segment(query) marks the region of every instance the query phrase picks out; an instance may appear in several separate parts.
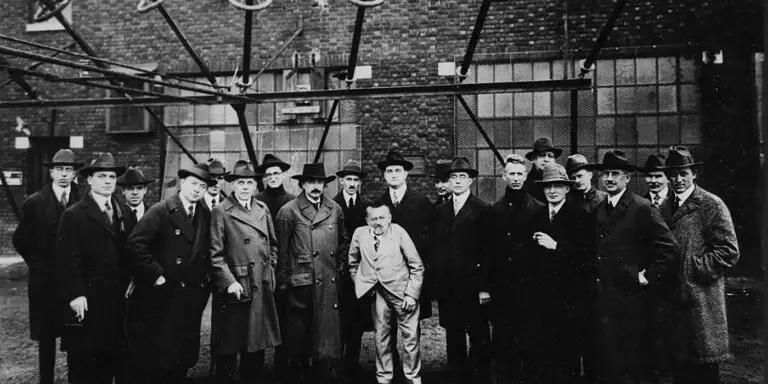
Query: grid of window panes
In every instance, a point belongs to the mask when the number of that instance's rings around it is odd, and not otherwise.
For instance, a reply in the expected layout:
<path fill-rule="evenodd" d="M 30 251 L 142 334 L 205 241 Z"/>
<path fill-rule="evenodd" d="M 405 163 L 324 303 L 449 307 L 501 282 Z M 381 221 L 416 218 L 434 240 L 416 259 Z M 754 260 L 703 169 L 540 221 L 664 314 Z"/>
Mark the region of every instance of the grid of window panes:
<path fill-rule="evenodd" d="M 637 165 L 642 165 L 650 154 L 665 153 L 669 145 L 686 144 L 696 157 L 703 158 L 701 151 L 702 133 L 700 117 L 699 93 L 695 82 L 697 69 L 692 59 L 674 56 L 663 57 L 640 57 L 599 60 L 592 74 L 593 89 L 578 91 L 578 152 L 584 154 L 592 162 L 599 161 L 605 152 L 612 149 L 622 149 Z M 571 121 L 570 91 L 546 91 L 472 95 L 464 97 L 497 148 L 504 154 L 513 152 L 523 155 L 528 152 L 537 138 L 548 137 L 559 147 L 565 150 L 559 161 L 562 165 L 569 154 Z M 486 141 L 479 133 L 462 106 L 457 101 L 455 126 L 457 155 L 467 157 L 478 167 L 479 173 L 474 192 L 487 201 L 494 201 L 503 194 L 505 184 L 501 177 L 502 169 Z M 562 79 L 565 68 L 562 60 L 510 61 L 488 64 L 479 64 L 471 68 L 467 82 L 493 82 Z"/>
<path fill-rule="evenodd" d="M 204 162 L 212 157 L 221 161 L 229 171 L 239 159 L 249 160 L 235 111 L 227 104 L 211 105 L 182 105 L 165 107 L 164 122 L 198 162 Z M 298 184 L 289 177 L 301 172 L 304 164 L 312 162 L 320 142 L 324 126 L 322 122 L 303 116 L 291 121 L 286 120 L 281 111 L 292 102 L 249 104 L 246 108 L 246 119 L 249 124 L 249 131 L 259 162 L 269 152 L 293 166 L 286 173 L 285 187 L 292 193 L 298 193 Z M 349 159 L 360 160 L 360 139 L 359 126 L 354 122 L 352 101 L 342 101 L 334 117 L 334 121 L 329 130 L 320 161 L 324 163 L 327 175 L 334 174 Z M 307 79 L 305 74 L 274 72 L 262 74 L 257 81 L 256 90 L 260 92 L 284 91 L 284 84 L 289 84 L 292 90 L 296 83 L 300 84 Z M 165 169 L 166 192 L 173 189 L 173 181 L 179 168 L 191 165 L 191 161 L 176 144 L 168 139 Z M 326 192 L 330 197 L 337 192 L 337 184 L 332 183 Z M 331 106 L 329 101 L 326 107 L 320 109 L 325 119 Z M 328 87 L 338 87 L 339 79 L 331 78 Z M 219 84 L 229 84 L 230 78 L 216 78 Z M 194 95 L 194 92 L 174 90 L 181 95 Z"/>

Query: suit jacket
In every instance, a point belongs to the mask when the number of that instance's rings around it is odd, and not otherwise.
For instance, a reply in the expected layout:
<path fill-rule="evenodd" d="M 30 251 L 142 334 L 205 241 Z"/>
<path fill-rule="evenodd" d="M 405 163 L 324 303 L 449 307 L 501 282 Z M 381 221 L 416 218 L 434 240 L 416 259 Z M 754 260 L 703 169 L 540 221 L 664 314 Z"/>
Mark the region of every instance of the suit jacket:
<path fill-rule="evenodd" d="M 573 189 L 568 193 L 567 198 L 570 201 L 574 202 L 578 202 L 581 207 L 587 212 L 590 213 L 594 212 L 597 206 L 601 202 L 606 199 L 608 195 L 606 192 L 599 190 L 593 186 L 585 193 Z"/>
<path fill-rule="evenodd" d="M 451 310 L 444 311 L 441 303 L 440 316 L 440 324 L 447 327 L 465 327 L 470 316 L 477 315 L 479 311 L 478 293 L 491 291 L 488 277 L 493 248 L 492 213 L 489 205 L 471 193 L 460 211 L 454 218 L 453 204 L 441 204 L 437 210 L 437 219 L 435 227 L 435 250 L 433 263 L 434 275 L 437 281 L 438 298 L 441 302 L 450 301 L 461 305 L 453 305 Z"/>
<path fill-rule="evenodd" d="M 729 210 L 720 198 L 697 185 L 691 195 L 667 220 L 682 249 L 679 279 L 681 295 L 689 301 L 682 311 L 676 313 L 672 322 L 674 331 L 673 340 L 676 358 L 684 361 L 699 363 L 708 363 L 726 360 L 730 357 L 725 291 L 725 276 L 727 269 L 735 265 L 739 258 L 739 252 L 737 239 Z M 661 206 L 671 212 L 671 202 L 668 198 Z"/>
<path fill-rule="evenodd" d="M 131 298 L 131 310 L 129 314 L 131 348 L 140 356 L 140 363 L 164 369 L 189 368 L 197 362 L 198 356 L 202 313 L 207 303 L 209 292 L 207 287 L 210 264 L 210 212 L 202 199 L 195 203 L 195 218 L 189 221 L 179 194 L 175 194 L 152 206 L 138 223 L 128 238 L 126 247 L 132 256 L 136 286 L 135 292 Z M 153 286 L 159 275 L 167 280 L 162 286 Z"/>
<path fill-rule="evenodd" d="M 65 211 L 62 216 L 58 235 L 56 259 L 57 292 L 60 296 L 62 324 L 68 325 L 63 336 L 62 346 L 65 350 L 93 354 L 114 350 L 123 343 L 123 320 L 125 305 L 124 293 L 128 284 L 130 272 L 129 259 L 123 248 L 126 237 L 135 225 L 134 216 L 127 212 L 127 207 L 112 197 L 113 215 L 113 224 L 109 223 L 107 216 L 88 192 L 81 200 Z M 78 323 L 69 307 L 71 300 L 82 296 L 87 299 L 88 310 L 82 323 Z"/>
<path fill-rule="evenodd" d="M 28 265 L 28 284 L 30 335 L 33 340 L 39 340 L 43 332 L 50 334 L 56 331 L 55 322 L 47 320 L 55 318 L 56 298 L 55 294 L 54 267 L 55 262 L 54 258 L 60 218 L 66 208 L 61 206 L 59 198 L 54 195 L 52 185 L 48 184 L 39 191 L 34 193 L 27 198 L 22 205 L 22 219 L 13 234 L 12 240 L 14 247 Z M 71 206 L 80 200 L 78 185 L 72 182 L 67 207 Z"/>
<path fill-rule="evenodd" d="M 347 231 L 347 235 L 351 237 L 357 228 L 363 226 L 367 226 L 366 217 L 367 215 L 366 208 L 372 204 L 370 200 L 364 196 L 358 193 L 355 205 L 352 209 L 347 207 L 348 203 L 349 202 L 345 201 L 346 196 L 343 191 L 339 191 L 333 199 L 342 209 L 345 219 L 345 227 Z"/>
<path fill-rule="evenodd" d="M 415 246 L 405 230 L 397 224 L 391 224 L 387 231 L 379 237 L 380 244 L 377 250 L 374 244 L 374 235 L 370 227 L 359 227 L 353 234 L 349 252 L 349 270 L 355 284 L 356 297 L 360 298 L 372 289 L 377 283 L 397 297 L 403 299 L 406 295 L 418 300 L 423 279 L 424 268 Z"/>

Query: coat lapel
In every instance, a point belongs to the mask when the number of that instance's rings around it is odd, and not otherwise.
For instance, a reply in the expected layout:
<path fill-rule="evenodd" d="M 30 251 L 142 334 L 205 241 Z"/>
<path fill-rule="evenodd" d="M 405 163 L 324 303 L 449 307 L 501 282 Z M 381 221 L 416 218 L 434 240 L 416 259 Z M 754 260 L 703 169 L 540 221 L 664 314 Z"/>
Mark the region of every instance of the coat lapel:
<path fill-rule="evenodd" d="M 609 215 L 607 211 L 609 202 L 606 198 L 601 204 L 601 209 L 598 210 L 598 222 L 600 225 L 601 229 L 610 225 L 624 216 L 632 203 L 632 191 L 626 190 L 619 200 L 616 206 Z"/>
<path fill-rule="evenodd" d="M 211 214 L 205 203 L 202 199 L 196 203 L 195 212 L 195 220 L 196 230 L 194 238 L 190 241 L 193 241 L 192 254 L 193 259 L 203 251 L 208 251 L 200 248 L 205 244 L 209 244 L 204 241 L 210 230 L 210 220 L 205 219 Z M 185 219 L 186 223 L 190 221 Z M 195 229 L 195 226 L 191 227 Z"/>
<path fill-rule="evenodd" d="M 266 213 L 264 209 L 257 203 L 255 198 L 251 198 L 251 211 L 247 211 L 243 206 L 231 199 L 226 200 L 226 204 L 225 209 L 233 219 L 253 228 L 261 232 L 266 236 L 268 236 L 268 230 L 263 225 L 264 222 L 263 217 Z"/>
<path fill-rule="evenodd" d="M 195 236 L 195 231 L 193 223 L 187 220 L 185 210 L 179 195 L 177 193 L 168 199 L 167 205 L 171 219 L 174 224 L 184 235 L 190 242 L 194 242 Z M 200 204 L 197 204 L 196 209 L 200 209 Z"/>
<path fill-rule="evenodd" d="M 671 224 L 675 223 L 685 216 L 690 214 L 698 210 L 701 206 L 701 198 L 702 194 L 700 188 L 694 186 L 694 190 L 689 197 L 674 213 L 671 218 Z"/>
<path fill-rule="evenodd" d="M 474 201 L 474 195 L 470 194 L 462 207 L 457 214 L 453 217 L 452 226 L 452 231 L 456 229 L 456 227 L 467 219 L 475 210 Z M 453 204 L 451 204 L 449 208 L 449 212 L 453 213 Z"/>
<path fill-rule="evenodd" d="M 93 198 L 90 194 L 86 194 L 83 200 L 85 207 L 85 211 L 86 215 L 98 223 L 110 234 L 114 237 L 115 235 L 114 231 L 111 224 L 107 220 L 106 214 L 102 211 Z M 114 201 L 112 202 L 114 209 L 118 209 L 114 206 Z"/>

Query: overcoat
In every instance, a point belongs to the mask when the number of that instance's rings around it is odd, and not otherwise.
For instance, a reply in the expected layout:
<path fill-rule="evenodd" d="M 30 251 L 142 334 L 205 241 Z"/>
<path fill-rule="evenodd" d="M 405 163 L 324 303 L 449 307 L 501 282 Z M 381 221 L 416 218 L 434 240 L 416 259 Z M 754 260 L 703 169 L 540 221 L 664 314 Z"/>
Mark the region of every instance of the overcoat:
<path fill-rule="evenodd" d="M 530 170 L 528 174 L 524 183 L 524 189 L 536 199 L 542 203 L 547 201 L 545 195 L 544 191 L 541 185 L 537 184 L 536 181 L 541 181 L 543 178 L 543 173 L 534 166 Z"/>
<path fill-rule="evenodd" d="M 60 331 L 53 320 L 56 318 L 56 293 L 54 257 L 60 218 L 66 208 L 61 205 L 58 198 L 54 195 L 52 184 L 47 184 L 41 190 L 30 195 L 21 206 L 22 215 L 21 220 L 12 237 L 14 247 L 28 265 L 28 282 L 30 337 L 34 340 L 39 340 L 44 334 L 59 335 Z M 80 200 L 77 184 L 72 183 L 68 200 L 67 207 L 71 206 Z"/>
<path fill-rule="evenodd" d="M 437 282 L 437 293 L 440 317 L 440 325 L 446 328 L 466 328 L 471 322 L 471 316 L 479 316 L 481 312 L 477 294 L 482 291 L 489 292 L 490 286 L 487 276 L 492 249 L 492 213 L 489 205 L 471 193 L 456 217 L 452 203 L 441 204 L 437 209 L 436 216 L 433 272 Z"/>
<path fill-rule="evenodd" d="M 433 229 L 435 217 L 435 207 L 425 195 L 407 186 L 406 191 L 395 208 L 388 187 L 378 200 L 389 207 L 392 215 L 392 222 L 403 227 L 412 239 L 422 260 L 425 269 L 420 302 L 420 319 L 428 318 L 432 316 L 431 302 L 434 297 L 435 281 L 432 271 L 431 256 L 432 258 Z"/>
<path fill-rule="evenodd" d="M 596 295 L 595 315 L 600 326 L 595 347 L 599 357 L 599 365 L 604 375 L 615 376 L 626 373 L 636 373 L 640 368 L 642 348 L 648 335 L 648 316 L 643 309 L 653 307 L 648 300 L 661 304 L 662 299 L 669 296 L 674 274 L 666 272 L 679 260 L 679 246 L 660 214 L 647 200 L 626 189 L 615 207 L 610 212 L 607 198 L 596 207 L 596 261 Z M 650 282 L 645 286 L 640 285 L 638 273 L 646 269 L 646 279 Z"/>
<path fill-rule="evenodd" d="M 215 207 L 211 214 L 211 241 L 210 250 L 212 269 L 211 275 L 215 288 L 212 316 L 212 350 L 218 354 L 233 354 L 241 351 L 254 352 L 279 345 L 281 341 L 277 312 L 274 299 L 275 279 L 274 270 L 277 260 L 277 240 L 271 216 L 265 204 L 259 201 L 255 197 L 251 199 L 250 211 L 246 210 L 232 195 Z M 239 303 L 227 293 L 227 288 L 237 281 L 243 288 L 244 294 L 250 300 Z"/>
<path fill-rule="evenodd" d="M 304 192 L 284 205 L 277 214 L 278 260 L 276 274 L 277 288 L 282 291 L 280 300 L 286 300 L 286 316 L 281 321 L 284 349 L 288 357 L 308 355 L 316 360 L 341 359 L 342 354 L 342 334 L 340 312 L 340 290 L 338 285 L 346 266 L 348 240 L 345 228 L 344 216 L 340 206 L 332 200 L 323 195 L 317 211 L 307 198 Z"/>
<path fill-rule="evenodd" d="M 124 295 L 130 276 L 130 263 L 123 247 L 126 238 L 135 225 L 133 215 L 127 212 L 127 207 L 112 197 L 113 217 L 113 224 L 109 223 L 107 216 L 97 204 L 89 192 L 81 200 L 65 211 L 61 218 L 56 251 L 56 273 L 57 291 L 60 296 L 61 323 L 66 326 L 62 338 L 62 349 L 87 355 L 92 355 L 115 350 L 124 345 L 124 333 L 123 322 L 125 311 L 125 300 Z M 77 322 L 69 305 L 70 301 L 81 296 L 86 297 L 88 309 L 82 322 Z"/>
<path fill-rule="evenodd" d="M 567 195 L 567 200 L 574 202 L 578 202 L 582 209 L 589 213 L 594 212 L 598 204 L 607 198 L 608 194 L 592 186 L 587 192 L 583 192 L 572 189 Z"/>
<path fill-rule="evenodd" d="M 287 192 L 282 185 L 278 188 L 267 188 L 257 194 L 256 198 L 266 204 L 272 217 L 273 223 L 276 221 L 276 217 L 280 209 L 288 202 L 294 199 L 296 196 Z"/>
<path fill-rule="evenodd" d="M 672 318 L 674 357 L 687 362 L 704 363 L 718 362 L 730 358 L 725 291 L 725 271 L 735 265 L 740 257 L 736 235 L 729 210 L 720 198 L 697 185 L 692 193 L 672 216 L 667 216 L 668 223 L 682 249 L 681 266 L 679 278 L 680 292 L 691 302 Z M 670 199 L 666 199 L 662 206 L 671 204 Z"/>
<path fill-rule="evenodd" d="M 368 330 L 373 330 L 373 324 L 370 307 L 372 301 L 367 298 L 356 298 L 355 291 L 355 286 L 348 270 L 345 270 L 341 285 L 342 299 L 341 307 L 345 330 L 348 326 L 357 325 L 359 329 Z M 357 228 L 363 226 L 367 226 L 366 217 L 367 215 L 366 208 L 372 204 L 370 200 L 364 196 L 358 193 L 354 208 L 349 208 L 343 191 L 339 191 L 333 199 L 342 209 L 344 215 L 347 234 L 350 238 Z"/>
<path fill-rule="evenodd" d="M 209 297 L 208 274 L 210 266 L 210 212 L 202 199 L 195 203 L 195 215 L 193 220 L 189 220 L 180 196 L 176 193 L 151 207 L 137 224 L 128 238 L 126 246 L 133 258 L 136 288 L 129 301 L 129 343 L 140 364 L 160 369 L 185 369 L 194 366 L 198 360 L 202 314 Z M 167 279 L 165 284 L 155 287 L 154 283 L 160 275 Z"/>

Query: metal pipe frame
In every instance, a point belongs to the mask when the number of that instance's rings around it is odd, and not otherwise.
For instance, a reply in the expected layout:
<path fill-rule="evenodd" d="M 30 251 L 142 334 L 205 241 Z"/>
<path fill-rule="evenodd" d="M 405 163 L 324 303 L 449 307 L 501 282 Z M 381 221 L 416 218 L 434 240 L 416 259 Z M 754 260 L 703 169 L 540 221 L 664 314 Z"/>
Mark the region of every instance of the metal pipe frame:
<path fill-rule="evenodd" d="M 568 80 L 552 80 L 517 82 L 425 85 L 387 87 L 317 90 L 302 92 L 293 91 L 289 92 L 247 93 L 248 103 L 282 102 L 291 100 L 314 101 L 320 101 L 332 99 L 352 99 L 387 98 L 417 96 L 450 96 L 466 94 L 522 92 L 529 91 L 564 91 L 574 89 L 591 89 L 591 79 L 570 79 Z M 101 106 L 117 106 L 133 104 L 141 106 L 154 105 L 178 104 L 171 96 L 166 95 L 161 97 L 136 97 L 131 100 L 120 98 L 37 100 L 32 100 L 0 102 L 0 109 L 31 107 L 56 107 Z M 188 97 L 204 103 L 209 102 L 221 102 L 215 97 L 202 95 Z"/>
<path fill-rule="evenodd" d="M 24 79 L 22 71 L 9 65 L 8 61 L 4 57 L 0 56 L 0 69 L 5 69 L 7 72 L 10 79 L 9 80 L 15 83 L 24 91 L 26 95 L 32 99 L 36 100 L 40 100 L 40 97 L 37 93 L 28 82 Z"/>
<path fill-rule="evenodd" d="M 498 149 L 495 145 L 482 127 L 478 119 L 473 112 L 465 100 L 462 95 L 457 95 L 456 97 L 462 105 L 470 118 L 475 125 L 478 130 L 486 141 L 496 157 L 500 164 L 504 164 L 504 159 Z"/>
<path fill-rule="evenodd" d="M 254 76 L 254 82 L 267 70 L 292 43 L 297 37 L 303 34 L 304 30 L 303 23 L 300 18 L 300 25 L 296 32 L 291 36 L 262 68 Z"/>
<path fill-rule="evenodd" d="M 623 9 L 627 2 L 627 0 L 617 0 L 617 1 L 605 24 L 602 26 L 598 36 L 593 45 L 588 55 L 583 63 L 580 71 L 579 78 L 583 78 L 592 68 L 597 59 L 598 56 L 608 37 L 612 31 Z"/>
<path fill-rule="evenodd" d="M 252 40 L 253 10 L 245 10 L 245 18 L 243 42 L 243 69 L 242 76 L 241 93 L 244 93 L 252 83 L 249 79 L 250 75 Z M 230 104 L 236 113 L 243 140 L 251 163 L 254 169 L 259 165 L 252 138 L 249 131 L 247 121 L 245 114 L 246 104 Z M 246 0 L 246 5 L 249 6 L 253 4 L 253 0 Z"/>
<path fill-rule="evenodd" d="M 471 65 L 474 53 L 490 6 L 491 0 L 483 0 L 480 7 L 473 31 L 468 44 L 459 74 L 459 81 L 461 82 L 466 78 L 469 67 Z"/>
<path fill-rule="evenodd" d="M 167 11 L 163 4 L 161 3 L 156 7 L 179 40 L 205 76 L 214 87 L 216 86 L 217 82 L 210 69 L 197 52 L 191 45 L 187 38 L 177 25 L 175 21 Z"/>
<path fill-rule="evenodd" d="M 38 61 L 24 68 L 24 69 L 29 70 L 33 70 L 46 63 Z M 0 84 L 0 90 L 1 90 L 8 85 L 14 81 L 10 79 L 8 79 L 2 84 Z M 74 47 L 76 45 L 73 43 L 69 43 L 65 48 L 65 49 L 69 49 Z M 54 57 L 60 54 L 60 52 L 55 52 L 52 54 L 48 56 L 50 57 Z"/>
<path fill-rule="evenodd" d="M 332 125 L 333 117 L 338 106 L 340 102 L 340 99 L 335 99 L 333 103 L 327 120 L 326 120 L 324 129 L 314 157 L 313 163 L 319 162 L 329 130 L 331 125 Z"/>

